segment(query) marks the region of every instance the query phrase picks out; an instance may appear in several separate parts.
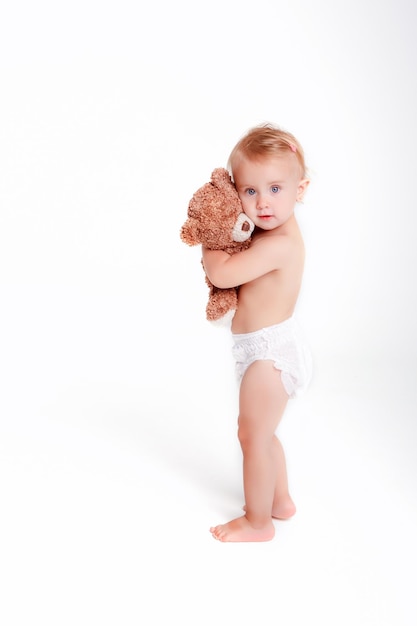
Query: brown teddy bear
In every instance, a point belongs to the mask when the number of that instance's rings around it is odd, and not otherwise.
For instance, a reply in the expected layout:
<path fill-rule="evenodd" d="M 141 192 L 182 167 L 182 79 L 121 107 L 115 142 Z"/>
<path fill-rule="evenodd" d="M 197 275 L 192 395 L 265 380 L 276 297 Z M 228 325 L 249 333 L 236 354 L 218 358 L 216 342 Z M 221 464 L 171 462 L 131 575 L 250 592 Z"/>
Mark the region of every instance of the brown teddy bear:
<path fill-rule="evenodd" d="M 253 222 L 244 214 L 239 196 L 227 170 L 223 168 L 216 168 L 212 173 L 210 182 L 205 184 L 195 192 L 188 205 L 188 218 L 181 228 L 180 235 L 183 242 L 191 246 L 200 244 L 211 250 L 222 250 L 232 255 L 249 247 L 254 226 Z M 237 307 L 237 287 L 222 289 L 213 285 L 206 275 L 205 280 L 209 288 L 209 296 L 206 308 L 206 316 L 209 321 L 225 323 L 232 320 Z"/>

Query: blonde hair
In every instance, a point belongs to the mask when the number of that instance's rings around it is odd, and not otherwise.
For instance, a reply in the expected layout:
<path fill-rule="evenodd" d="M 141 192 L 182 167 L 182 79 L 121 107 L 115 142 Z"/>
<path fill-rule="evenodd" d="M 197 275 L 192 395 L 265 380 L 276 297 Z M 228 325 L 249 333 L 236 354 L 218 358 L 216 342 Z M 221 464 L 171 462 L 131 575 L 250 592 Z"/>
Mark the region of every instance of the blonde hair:
<path fill-rule="evenodd" d="M 294 135 L 275 126 L 269 123 L 265 123 L 250 129 L 238 142 L 233 149 L 228 160 L 228 168 L 233 174 L 233 168 L 239 156 L 253 161 L 262 159 L 266 157 L 281 157 L 290 152 L 294 153 L 298 160 L 301 172 L 301 177 L 305 178 L 307 174 L 303 148 Z"/>

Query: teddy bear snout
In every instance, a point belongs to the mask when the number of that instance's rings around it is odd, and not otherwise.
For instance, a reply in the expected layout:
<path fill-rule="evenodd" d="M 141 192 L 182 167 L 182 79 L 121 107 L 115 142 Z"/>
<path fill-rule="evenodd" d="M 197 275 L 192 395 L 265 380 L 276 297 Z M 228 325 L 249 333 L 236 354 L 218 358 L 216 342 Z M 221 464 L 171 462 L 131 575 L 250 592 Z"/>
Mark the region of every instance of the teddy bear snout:
<path fill-rule="evenodd" d="M 243 242 L 249 239 L 254 229 L 254 224 L 250 218 L 244 213 L 240 213 L 234 225 L 232 235 L 233 241 L 238 242 Z"/>

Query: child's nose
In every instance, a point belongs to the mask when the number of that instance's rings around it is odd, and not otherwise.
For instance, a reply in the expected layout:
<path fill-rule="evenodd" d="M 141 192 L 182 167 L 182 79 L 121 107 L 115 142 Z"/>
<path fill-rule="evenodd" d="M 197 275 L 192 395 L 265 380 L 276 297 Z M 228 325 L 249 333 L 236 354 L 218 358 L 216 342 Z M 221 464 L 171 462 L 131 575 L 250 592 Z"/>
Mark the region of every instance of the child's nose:
<path fill-rule="evenodd" d="M 264 195 L 260 195 L 258 196 L 257 207 L 259 209 L 264 209 L 268 207 L 268 201 L 266 196 Z"/>

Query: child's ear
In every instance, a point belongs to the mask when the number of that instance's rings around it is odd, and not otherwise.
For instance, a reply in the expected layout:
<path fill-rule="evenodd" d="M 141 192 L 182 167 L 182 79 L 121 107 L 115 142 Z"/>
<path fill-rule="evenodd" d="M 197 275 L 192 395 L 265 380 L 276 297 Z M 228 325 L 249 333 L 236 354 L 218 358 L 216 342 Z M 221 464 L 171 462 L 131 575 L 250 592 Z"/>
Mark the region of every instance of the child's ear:
<path fill-rule="evenodd" d="M 307 179 L 302 179 L 299 183 L 297 188 L 297 192 L 296 201 L 298 202 L 302 202 L 303 200 L 304 195 L 311 180 Z"/>

